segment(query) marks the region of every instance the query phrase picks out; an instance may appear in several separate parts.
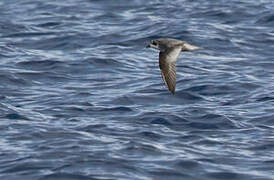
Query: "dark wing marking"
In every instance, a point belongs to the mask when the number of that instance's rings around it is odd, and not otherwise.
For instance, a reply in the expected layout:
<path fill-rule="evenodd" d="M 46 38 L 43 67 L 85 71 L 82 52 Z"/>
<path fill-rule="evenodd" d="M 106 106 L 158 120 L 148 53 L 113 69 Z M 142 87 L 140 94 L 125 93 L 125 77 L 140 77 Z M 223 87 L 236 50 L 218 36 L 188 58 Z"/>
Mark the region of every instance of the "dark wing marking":
<path fill-rule="evenodd" d="M 160 52 L 159 57 L 159 66 L 161 70 L 161 72 L 162 78 L 169 90 L 174 94 L 175 94 L 176 82 L 176 62 L 181 50 L 181 47 L 177 47 L 179 48 L 173 48 L 168 50 L 164 52 Z"/>
<path fill-rule="evenodd" d="M 169 90 L 174 94 L 175 94 L 176 82 L 176 66 L 175 62 L 173 63 L 161 63 L 161 72 L 162 78 Z"/>

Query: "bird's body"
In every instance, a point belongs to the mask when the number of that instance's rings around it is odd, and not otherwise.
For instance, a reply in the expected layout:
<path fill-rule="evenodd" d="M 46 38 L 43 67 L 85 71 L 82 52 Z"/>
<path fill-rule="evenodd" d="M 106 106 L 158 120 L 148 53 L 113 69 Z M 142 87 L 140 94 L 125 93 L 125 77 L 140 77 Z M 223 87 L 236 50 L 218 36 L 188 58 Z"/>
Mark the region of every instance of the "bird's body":
<path fill-rule="evenodd" d="M 159 65 L 161 72 L 162 78 L 169 90 L 174 94 L 175 94 L 176 80 L 176 62 L 179 56 L 182 51 L 190 51 L 198 49 L 200 49 L 196 46 L 191 45 L 184 41 L 168 38 L 159 38 L 161 39 L 156 39 L 151 41 L 151 43 L 146 47 L 148 47 L 160 50 L 159 57 Z"/>

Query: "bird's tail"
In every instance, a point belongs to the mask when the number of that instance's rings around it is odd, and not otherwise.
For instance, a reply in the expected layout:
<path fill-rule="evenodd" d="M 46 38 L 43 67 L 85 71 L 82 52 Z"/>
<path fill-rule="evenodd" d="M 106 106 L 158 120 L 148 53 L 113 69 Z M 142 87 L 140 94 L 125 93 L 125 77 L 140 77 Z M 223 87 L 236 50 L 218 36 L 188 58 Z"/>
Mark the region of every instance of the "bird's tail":
<path fill-rule="evenodd" d="M 195 50 L 200 49 L 200 47 L 188 44 L 189 43 L 184 43 L 183 48 L 184 46 L 183 50 L 186 51 L 191 51 Z"/>

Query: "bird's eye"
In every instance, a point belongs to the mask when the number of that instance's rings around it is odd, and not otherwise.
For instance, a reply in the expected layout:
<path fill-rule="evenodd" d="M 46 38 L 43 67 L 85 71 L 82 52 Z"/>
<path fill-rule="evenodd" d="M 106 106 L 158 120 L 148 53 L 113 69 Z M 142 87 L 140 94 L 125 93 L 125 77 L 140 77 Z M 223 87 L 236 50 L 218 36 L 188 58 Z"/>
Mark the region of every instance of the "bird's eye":
<path fill-rule="evenodd" d="M 156 46 L 158 44 L 154 41 L 152 41 L 152 44 Z"/>

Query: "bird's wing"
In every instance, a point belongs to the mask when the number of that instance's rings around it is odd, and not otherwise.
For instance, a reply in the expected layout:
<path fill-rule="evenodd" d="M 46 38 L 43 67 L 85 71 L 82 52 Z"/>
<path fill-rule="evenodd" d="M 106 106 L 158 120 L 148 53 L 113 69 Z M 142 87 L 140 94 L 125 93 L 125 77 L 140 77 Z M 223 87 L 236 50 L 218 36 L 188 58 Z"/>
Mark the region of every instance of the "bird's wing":
<path fill-rule="evenodd" d="M 161 70 L 161 72 L 162 78 L 168 88 L 173 94 L 175 93 L 176 81 L 176 63 L 177 59 L 180 54 L 181 50 L 181 47 L 176 47 L 167 50 L 163 52 L 160 52 L 159 57 L 159 66 Z"/>

